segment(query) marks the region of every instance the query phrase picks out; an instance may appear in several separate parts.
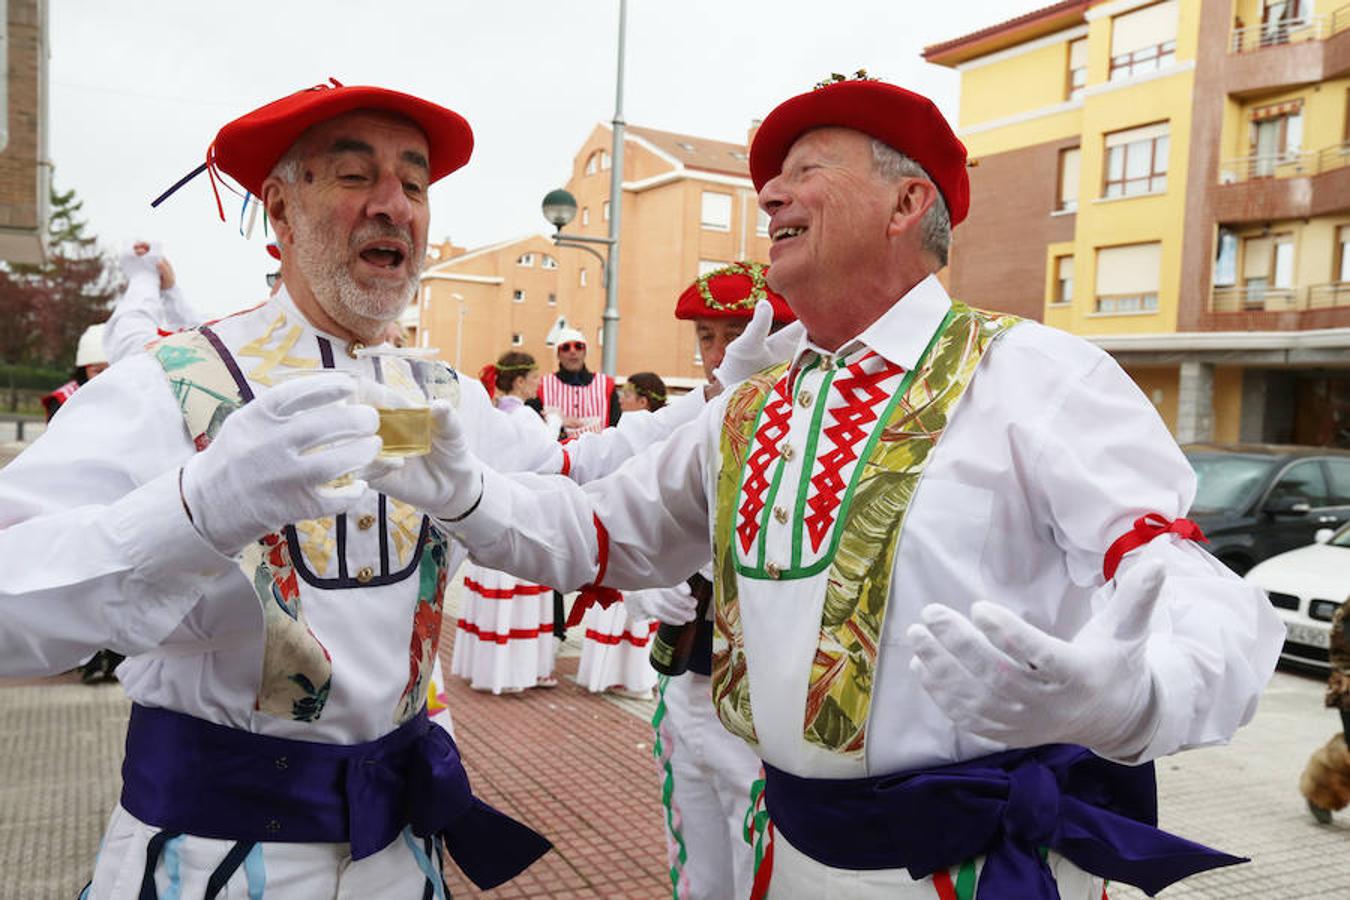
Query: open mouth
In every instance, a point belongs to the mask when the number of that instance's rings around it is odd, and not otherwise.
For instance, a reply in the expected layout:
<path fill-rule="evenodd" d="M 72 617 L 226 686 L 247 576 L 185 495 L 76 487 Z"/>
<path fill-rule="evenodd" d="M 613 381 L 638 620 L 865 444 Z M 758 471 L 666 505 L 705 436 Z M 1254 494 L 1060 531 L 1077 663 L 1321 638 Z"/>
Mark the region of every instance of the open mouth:
<path fill-rule="evenodd" d="M 361 250 L 358 255 L 366 262 L 374 267 L 392 270 L 400 268 L 407 257 L 407 252 L 401 244 L 394 242 L 374 242 Z"/>
<path fill-rule="evenodd" d="M 798 236 L 807 230 L 805 226 L 786 226 L 774 230 L 771 235 L 771 239 L 772 243 L 778 243 L 783 240 Z"/>

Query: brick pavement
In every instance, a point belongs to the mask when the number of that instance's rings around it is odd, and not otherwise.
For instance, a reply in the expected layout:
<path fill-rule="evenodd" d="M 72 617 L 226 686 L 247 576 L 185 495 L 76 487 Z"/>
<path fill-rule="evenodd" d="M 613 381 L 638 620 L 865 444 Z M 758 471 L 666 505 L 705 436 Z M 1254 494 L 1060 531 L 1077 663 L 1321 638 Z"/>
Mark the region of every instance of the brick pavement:
<path fill-rule="evenodd" d="M 668 897 L 655 770 L 650 755 L 649 703 L 619 702 L 586 693 L 565 677 L 558 688 L 498 696 L 475 693 L 456 678 L 448 686 L 457 734 L 478 793 L 552 837 L 557 848 L 515 881 L 492 892 L 476 893 L 453 868 L 446 876 L 458 897 Z M 1252 864 L 1203 874 L 1160 894 L 1166 900 L 1291 900 L 1350 897 L 1350 809 L 1328 826 L 1314 825 L 1297 791 L 1297 777 L 1309 753 L 1339 727 L 1335 714 L 1320 708 L 1321 681 L 1279 672 L 1265 694 L 1255 722 L 1239 733 L 1232 746 L 1194 751 L 1159 762 L 1161 825 L 1194 839 L 1253 858 Z M 88 877 L 104 823 L 119 789 L 118 768 L 128 703 L 116 685 L 85 687 L 68 678 L 24 683 L 0 682 L 0 898 L 7 900 L 72 900 Z M 559 657 L 560 674 L 575 673 L 574 643 Z M 1135 900 L 1143 895 L 1130 888 L 1114 887 L 1112 900 Z M 451 627 L 444 646 L 454 645 Z"/>

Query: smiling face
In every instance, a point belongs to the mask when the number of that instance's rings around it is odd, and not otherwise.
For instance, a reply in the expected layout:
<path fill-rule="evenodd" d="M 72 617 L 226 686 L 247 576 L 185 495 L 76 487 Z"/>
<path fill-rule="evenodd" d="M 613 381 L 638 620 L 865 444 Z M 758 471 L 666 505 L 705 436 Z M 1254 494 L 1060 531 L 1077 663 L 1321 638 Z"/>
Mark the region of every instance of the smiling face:
<path fill-rule="evenodd" d="M 416 291 L 425 253 L 429 209 L 426 196 L 429 177 L 428 146 L 422 131 L 405 119 L 374 111 L 354 111 L 314 126 L 298 140 L 299 171 L 292 183 L 273 174 L 264 184 L 264 199 L 283 249 L 283 279 L 299 307 L 322 327 L 335 323 L 342 330 L 369 342 L 408 305 Z"/>

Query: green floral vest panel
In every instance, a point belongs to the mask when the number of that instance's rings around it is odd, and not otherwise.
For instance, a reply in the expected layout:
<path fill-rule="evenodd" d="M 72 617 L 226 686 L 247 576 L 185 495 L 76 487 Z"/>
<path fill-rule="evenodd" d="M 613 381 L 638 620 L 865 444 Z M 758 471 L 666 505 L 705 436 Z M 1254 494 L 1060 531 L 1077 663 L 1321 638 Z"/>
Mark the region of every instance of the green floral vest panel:
<path fill-rule="evenodd" d="M 785 400 L 790 406 L 791 373 L 785 364 L 766 370 L 743 383 L 728 401 L 720 439 L 721 463 L 717 478 L 713 554 L 715 578 L 714 705 L 726 729 L 756 744 L 738 596 L 738 578 L 787 580 L 811 577 L 828 568 L 819 640 L 811 670 L 803 727 L 805 741 L 848 756 L 864 753 L 874 674 L 897 552 L 908 507 L 930 456 L 990 342 L 1021 320 L 955 303 L 914 369 L 905 373 L 868 437 L 838 506 L 838 518 L 824 552 L 814 564 L 779 569 L 763 563 L 762 548 L 756 560 L 752 538 L 745 533 L 747 463 L 754 456 L 769 497 L 758 514 L 769 515 L 784 463 L 776 447 L 787 431 L 781 411 Z M 793 514 L 794 545 L 813 537 L 803 490 Z M 820 430 L 826 391 L 824 387 L 807 439 L 807 482 Z M 732 541 L 740 539 L 749 563 L 739 562 Z"/>

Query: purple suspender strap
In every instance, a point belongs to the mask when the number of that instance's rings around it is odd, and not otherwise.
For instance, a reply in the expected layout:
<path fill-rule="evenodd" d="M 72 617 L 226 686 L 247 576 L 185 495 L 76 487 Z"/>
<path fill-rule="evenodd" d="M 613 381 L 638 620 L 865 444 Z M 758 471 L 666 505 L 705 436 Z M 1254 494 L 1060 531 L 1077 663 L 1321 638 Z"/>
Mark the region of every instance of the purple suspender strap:
<path fill-rule="evenodd" d="M 1051 848 L 1088 873 L 1140 887 L 1150 894 L 1196 872 L 1247 861 L 1156 829 L 1156 789 L 1152 764 L 1132 768 L 1104 760 L 1081 746 L 1051 745 L 1010 751 L 940 767 L 855 780 L 812 779 L 794 776 L 766 764 L 765 802 L 774 828 L 795 848 L 827 866 L 858 870 L 905 868 L 917 879 L 985 854 L 977 890 L 981 896 L 1052 900 L 1060 895 L 1039 849 Z"/>
<path fill-rule="evenodd" d="M 165 830 L 206 837 L 242 841 L 350 843 L 353 859 L 365 858 L 388 846 L 408 824 L 419 838 L 439 833 L 456 864 L 479 888 L 491 888 L 512 879 L 552 847 L 545 838 L 473 796 L 453 738 L 422 713 L 378 740 L 350 746 L 285 739 L 242 731 L 169 710 L 135 704 L 128 727 L 121 805 L 139 820 Z"/>

